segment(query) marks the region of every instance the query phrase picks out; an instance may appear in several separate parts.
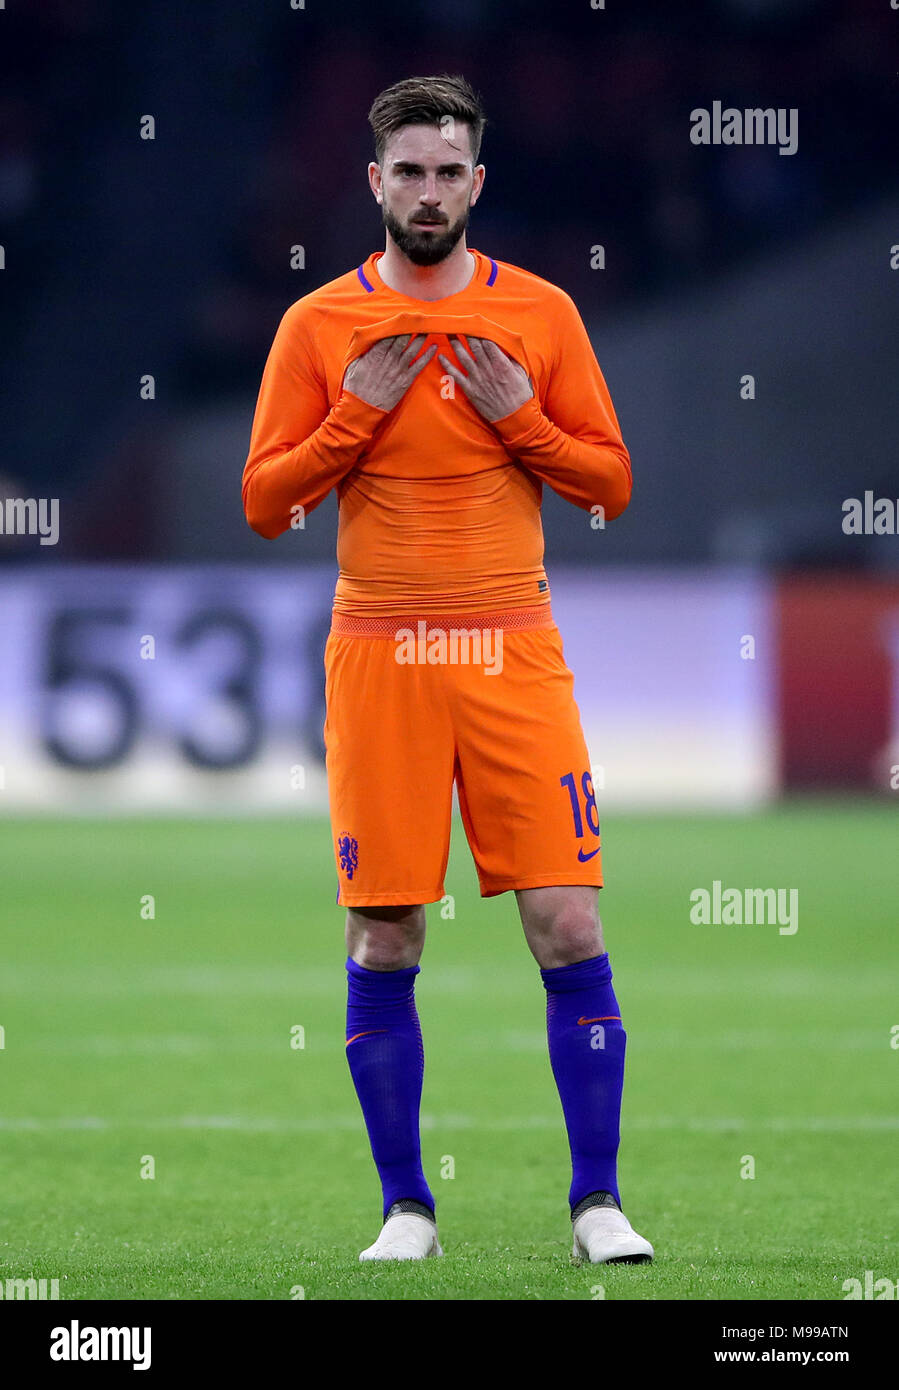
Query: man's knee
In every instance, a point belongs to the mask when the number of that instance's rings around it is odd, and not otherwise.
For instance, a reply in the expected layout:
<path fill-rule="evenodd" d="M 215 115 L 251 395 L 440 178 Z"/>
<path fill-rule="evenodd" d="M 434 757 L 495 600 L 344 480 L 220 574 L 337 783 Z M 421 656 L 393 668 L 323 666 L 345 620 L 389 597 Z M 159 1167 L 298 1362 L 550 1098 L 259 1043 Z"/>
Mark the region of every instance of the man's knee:
<path fill-rule="evenodd" d="M 563 915 L 549 927 L 543 936 L 544 950 L 553 957 L 554 964 L 559 966 L 573 964 L 601 954 L 603 950 L 601 931 L 596 920 L 582 914 Z"/>
<path fill-rule="evenodd" d="M 376 971 L 390 971 L 406 968 L 418 964 L 423 949 L 425 933 L 425 914 L 423 906 L 394 906 L 381 908 L 350 908 L 347 913 L 346 932 L 347 953 L 359 966 Z"/>
<path fill-rule="evenodd" d="M 596 890 L 584 887 L 525 890 L 519 894 L 522 921 L 529 946 L 541 967 L 550 968 L 576 963 L 604 953 L 604 946 Z"/>

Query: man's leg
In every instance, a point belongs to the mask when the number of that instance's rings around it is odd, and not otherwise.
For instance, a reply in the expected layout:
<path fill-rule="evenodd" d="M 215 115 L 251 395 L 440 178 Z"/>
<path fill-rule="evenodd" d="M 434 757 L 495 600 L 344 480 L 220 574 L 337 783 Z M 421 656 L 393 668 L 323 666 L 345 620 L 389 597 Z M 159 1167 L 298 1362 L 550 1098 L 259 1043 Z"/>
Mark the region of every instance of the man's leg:
<path fill-rule="evenodd" d="M 626 1037 L 613 989 L 598 909 L 598 890 L 583 886 L 560 886 L 521 890 L 516 894 L 526 939 L 540 968 L 547 998 L 547 1027 L 550 1058 L 566 1121 L 572 1160 L 572 1179 L 569 1198 L 572 1211 L 597 1192 L 608 1192 L 619 1202 L 616 1170 Z"/>
<path fill-rule="evenodd" d="M 409 1259 L 440 1253 L 434 1217 L 434 1200 L 422 1172 L 419 1121 L 424 1061 L 421 1034 L 414 996 L 414 982 L 425 939 L 425 912 L 423 906 L 399 906 L 379 908 L 349 908 L 346 926 L 348 993 L 346 1038 L 349 1067 L 363 1113 L 383 1192 L 384 1227 L 376 1243 L 360 1255 L 361 1259 Z"/>
<path fill-rule="evenodd" d="M 517 890 L 516 896 L 527 942 L 540 968 L 547 995 L 547 1028 L 550 1060 L 563 1108 L 572 1159 L 572 1178 L 569 1197 L 574 1233 L 574 1254 L 594 1261 L 651 1259 L 652 1247 L 634 1232 L 621 1212 L 617 1175 L 617 1160 L 626 1039 L 619 1008 L 611 983 L 612 974 L 603 940 L 596 888 L 574 885 Z"/>

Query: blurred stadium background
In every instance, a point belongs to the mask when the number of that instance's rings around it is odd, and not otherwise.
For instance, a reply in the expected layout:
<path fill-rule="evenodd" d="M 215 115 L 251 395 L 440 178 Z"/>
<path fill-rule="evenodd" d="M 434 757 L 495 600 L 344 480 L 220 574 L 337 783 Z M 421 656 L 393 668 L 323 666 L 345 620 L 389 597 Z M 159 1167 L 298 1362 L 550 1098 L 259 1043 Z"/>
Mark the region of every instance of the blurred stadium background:
<path fill-rule="evenodd" d="M 84 1120 L 142 1126 L 149 1118 L 132 1104 L 143 1093 L 153 1114 L 205 1113 L 202 1082 L 178 1110 L 184 1058 L 233 1035 L 240 998 L 281 1030 L 321 1007 L 321 1032 L 341 1030 L 340 916 L 324 817 L 322 660 L 335 574 L 332 497 L 298 531 L 266 543 L 245 526 L 239 486 L 261 368 L 280 316 L 293 299 L 358 264 L 384 241 L 364 168 L 371 156 L 366 112 L 376 92 L 403 75 L 460 70 L 483 92 L 488 114 L 485 195 L 472 218 L 469 243 L 559 283 L 574 297 L 595 345 L 632 455 L 635 497 L 608 531 L 546 493 L 547 570 L 600 789 L 620 850 L 606 857 L 611 911 L 646 932 L 618 952 L 639 1019 L 641 967 L 696 951 L 685 907 L 689 888 L 726 877 L 729 864 L 751 884 L 805 884 L 818 916 L 807 917 L 786 967 L 784 940 L 718 947 L 706 982 L 711 1047 L 750 982 L 763 994 L 785 969 L 802 1007 L 842 999 L 840 932 L 851 925 L 857 968 L 853 1004 L 870 1011 L 878 1040 L 854 1032 L 839 1092 L 826 1088 L 820 1012 L 791 1073 L 807 1088 L 805 1111 L 851 1130 L 850 1095 L 860 1096 L 875 1142 L 886 1143 L 896 1082 L 873 1081 L 889 1023 L 888 972 L 896 969 L 895 797 L 899 796 L 899 536 L 845 533 L 845 501 L 887 497 L 899 509 L 895 385 L 899 167 L 895 159 L 896 14 L 884 0 L 701 0 L 592 8 L 588 2 L 113 5 L 112 0 L 50 0 L 0 14 L 0 499 L 59 498 L 59 542 L 0 534 L 0 844 L 2 844 L 8 1142 L 27 1145 L 45 1124 L 83 1145 L 67 1171 L 105 1171 Z M 724 105 L 798 108 L 800 148 L 693 146 L 690 110 Z M 302 1095 L 284 1099 L 271 1043 L 227 1053 L 251 1109 L 255 1070 L 261 1098 L 303 1117 Z M 667 997 L 647 982 L 645 1091 L 635 1062 L 635 1127 L 666 1097 L 655 1060 Z M 539 1068 L 540 1018 L 528 961 L 492 962 L 508 972 L 510 1037 L 529 1027 Z M 137 902 L 168 880 L 177 901 L 178 944 L 148 945 Z M 368 1185 L 337 1050 L 315 1084 L 319 1117 L 335 1093 Z M 38 1168 L 65 1212 L 91 1210 L 88 1180 L 70 1187 L 41 1149 Z M 474 873 L 457 836 L 453 865 L 461 898 L 485 930 L 491 910 L 473 895 Z M 96 1285 L 102 1292 L 166 1288 L 143 1270 Z M 784 1117 L 796 1096 L 748 1100 L 744 1113 Z M 47 1226 L 23 1260 L 70 1238 Z M 181 1016 L 192 978 L 204 1006 Z M 470 938 L 456 968 L 490 949 Z M 157 136 L 139 138 L 140 118 L 153 114 Z M 697 1054 L 689 1104 L 701 1107 Z M 34 1190 L 20 1177 L 26 1225 Z"/>
<path fill-rule="evenodd" d="M 899 353 L 890 249 L 899 235 L 899 188 L 893 146 L 895 15 L 881 2 L 710 0 L 684 13 L 660 2 L 602 10 L 534 5 L 342 5 L 336 13 L 221 2 L 204 14 L 165 2 L 127 8 L 83 0 L 6 13 L 0 124 L 0 241 L 5 246 L 1 487 L 8 497 L 59 497 L 60 537 L 53 548 L 27 536 L 0 536 L 0 656 L 6 809 L 320 808 L 320 659 L 334 574 L 335 500 L 275 545 L 250 533 L 239 505 L 240 475 L 260 372 L 280 315 L 293 299 L 360 262 L 383 238 L 365 178 L 370 98 L 399 74 L 461 69 L 484 93 L 490 119 L 484 149 L 489 185 L 472 221 L 471 244 L 558 282 L 575 297 L 606 374 L 633 459 L 636 493 L 626 518 L 602 532 L 551 494 L 545 502 L 546 563 L 608 803 L 742 805 L 803 788 L 890 793 L 891 743 L 899 734 L 899 546 L 895 535 L 844 535 L 843 499 L 899 496 L 893 405 Z M 799 108 L 800 150 L 690 144 L 689 111 L 719 99 L 730 105 Z M 142 114 L 155 115 L 156 140 L 138 138 Z M 156 637 L 155 662 L 140 657 L 142 635 Z M 293 246 L 303 246 L 305 270 L 290 269 Z M 140 397 L 144 375 L 155 378 L 155 400 Z M 755 399 L 742 399 L 745 375 L 755 378 Z"/>

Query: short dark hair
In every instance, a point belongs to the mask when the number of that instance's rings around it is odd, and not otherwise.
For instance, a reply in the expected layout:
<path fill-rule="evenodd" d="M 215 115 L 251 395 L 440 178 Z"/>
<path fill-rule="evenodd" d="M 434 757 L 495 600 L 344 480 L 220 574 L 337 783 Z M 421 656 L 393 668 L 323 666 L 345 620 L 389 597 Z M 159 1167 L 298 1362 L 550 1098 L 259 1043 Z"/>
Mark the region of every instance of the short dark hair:
<path fill-rule="evenodd" d="M 379 94 L 372 105 L 368 118 L 374 135 L 376 161 L 381 164 L 389 137 L 406 125 L 415 124 L 440 126 L 446 116 L 469 126 L 472 160 L 477 163 L 486 118 L 480 97 L 463 76 L 445 74 L 440 76 L 414 77 L 397 82 Z"/>

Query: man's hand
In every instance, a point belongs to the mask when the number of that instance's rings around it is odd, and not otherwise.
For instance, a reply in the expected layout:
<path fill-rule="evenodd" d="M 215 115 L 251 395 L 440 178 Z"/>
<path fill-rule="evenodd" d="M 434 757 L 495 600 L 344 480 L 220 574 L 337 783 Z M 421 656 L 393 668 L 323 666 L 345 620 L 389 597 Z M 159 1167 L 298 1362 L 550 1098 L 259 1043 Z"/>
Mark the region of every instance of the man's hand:
<path fill-rule="evenodd" d="M 417 361 L 413 360 L 425 339 L 425 335 L 406 335 L 381 339 L 361 356 L 350 363 L 343 378 L 343 387 L 369 404 L 389 412 L 402 397 L 415 378 L 434 356 L 436 345 L 432 345 Z"/>
<path fill-rule="evenodd" d="M 533 396 L 531 382 L 523 368 L 506 354 L 500 347 L 489 339 L 469 338 L 471 352 L 466 351 L 459 339 L 454 337 L 450 340 L 458 358 L 465 368 L 467 374 L 460 371 L 441 354 L 439 360 L 445 370 L 460 386 L 471 403 L 487 421 L 492 422 L 511 414 Z"/>

